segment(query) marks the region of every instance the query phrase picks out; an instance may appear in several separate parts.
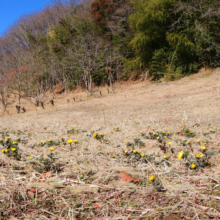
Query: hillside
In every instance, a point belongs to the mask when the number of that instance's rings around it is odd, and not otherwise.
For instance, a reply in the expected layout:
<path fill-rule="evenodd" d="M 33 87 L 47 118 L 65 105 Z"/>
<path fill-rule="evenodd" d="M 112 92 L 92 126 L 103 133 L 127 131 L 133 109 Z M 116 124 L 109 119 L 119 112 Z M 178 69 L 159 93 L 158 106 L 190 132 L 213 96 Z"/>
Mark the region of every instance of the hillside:
<path fill-rule="evenodd" d="M 9 115 L 0 116 L 0 129 L 3 140 L 0 144 L 2 149 L 9 149 L 9 152 L 0 154 L 1 170 L 0 178 L 1 184 L 0 219 L 164 219 L 168 220 L 183 219 L 220 219 L 220 176 L 219 170 L 220 166 L 219 153 L 220 116 L 219 112 L 220 104 L 220 68 L 212 71 L 203 69 L 200 73 L 172 82 L 153 83 L 149 81 L 115 84 L 113 93 L 107 94 L 106 88 L 96 89 L 95 96 L 88 96 L 86 92 L 79 92 L 58 95 L 55 99 L 55 106 L 46 103 L 45 109 L 38 108 L 22 99 L 22 103 L 27 109 L 26 113 L 17 114 L 15 108 L 16 100 L 10 99 L 11 104 L 8 108 Z M 201 153 L 200 148 L 202 144 L 206 146 L 204 158 L 196 159 L 195 155 Z M 20 138 L 18 145 L 4 142 L 10 136 L 12 141 Z M 185 155 L 182 160 L 177 159 L 177 154 L 183 150 Z M 67 144 L 68 139 L 77 140 L 77 143 Z M 196 168 L 190 168 L 191 162 L 195 160 Z M 15 153 L 9 154 L 12 147 L 16 148 Z M 153 174 L 155 181 L 148 180 Z M 142 151 L 133 153 L 134 149 Z M 80 93 L 83 100 L 79 101 Z M 164 154 L 169 158 L 164 160 Z M 134 142 L 134 138 L 141 139 Z M 102 96 L 98 95 L 101 89 Z M 192 133 L 186 131 L 187 127 Z M 209 155 L 214 150 L 214 155 Z M 74 103 L 73 97 L 77 98 Z"/>

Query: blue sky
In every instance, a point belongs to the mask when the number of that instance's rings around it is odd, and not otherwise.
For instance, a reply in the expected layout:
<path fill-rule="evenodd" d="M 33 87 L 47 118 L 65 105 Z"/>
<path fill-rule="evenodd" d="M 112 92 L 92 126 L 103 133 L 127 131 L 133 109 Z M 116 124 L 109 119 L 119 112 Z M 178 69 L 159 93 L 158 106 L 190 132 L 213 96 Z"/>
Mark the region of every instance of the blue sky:
<path fill-rule="evenodd" d="M 38 11 L 46 6 L 51 3 L 52 0 L 0 0 L 0 35 L 2 35 L 7 28 L 11 25 L 18 19 L 23 15 Z"/>

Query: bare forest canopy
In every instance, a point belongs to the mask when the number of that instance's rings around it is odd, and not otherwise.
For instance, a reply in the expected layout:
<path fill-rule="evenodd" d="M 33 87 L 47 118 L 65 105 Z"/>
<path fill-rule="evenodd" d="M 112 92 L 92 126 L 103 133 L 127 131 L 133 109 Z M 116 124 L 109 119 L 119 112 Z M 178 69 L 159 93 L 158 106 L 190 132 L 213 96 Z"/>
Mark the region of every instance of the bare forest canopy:
<path fill-rule="evenodd" d="M 0 99 L 4 110 L 7 105 L 7 94 L 13 92 L 19 96 L 32 97 L 37 101 L 43 99 L 45 93 L 49 91 L 53 94 L 55 85 L 62 84 L 65 89 L 73 89 L 79 85 L 84 86 L 90 93 L 93 85 L 99 86 L 107 84 L 111 86 L 117 80 L 126 80 L 132 76 L 138 76 L 147 72 L 150 77 L 157 79 L 163 76 L 170 80 L 195 72 L 202 67 L 220 67 L 220 0 L 95 0 L 89 0 L 79 1 L 70 0 L 65 2 L 55 1 L 53 5 L 37 13 L 22 17 L 13 27 L 9 28 L 7 32 L 0 40 Z"/>

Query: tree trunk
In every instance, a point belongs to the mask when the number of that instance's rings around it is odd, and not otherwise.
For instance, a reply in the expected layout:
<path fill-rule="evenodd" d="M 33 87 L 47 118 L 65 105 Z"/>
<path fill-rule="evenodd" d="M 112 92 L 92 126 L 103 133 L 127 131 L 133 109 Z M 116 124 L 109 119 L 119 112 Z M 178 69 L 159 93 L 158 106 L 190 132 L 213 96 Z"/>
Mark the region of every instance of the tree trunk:
<path fill-rule="evenodd" d="M 92 83 L 92 76 L 93 75 L 89 74 L 89 79 L 88 92 L 91 93 Z"/>

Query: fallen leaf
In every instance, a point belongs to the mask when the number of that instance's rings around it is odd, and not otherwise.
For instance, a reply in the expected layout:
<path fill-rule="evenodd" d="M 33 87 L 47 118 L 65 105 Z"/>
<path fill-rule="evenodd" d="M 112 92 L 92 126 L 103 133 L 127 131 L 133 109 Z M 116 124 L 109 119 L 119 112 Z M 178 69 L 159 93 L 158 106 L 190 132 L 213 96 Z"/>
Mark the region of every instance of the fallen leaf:
<path fill-rule="evenodd" d="M 135 183 L 140 181 L 140 179 L 138 178 L 134 178 L 126 173 L 125 172 L 121 172 L 121 175 L 120 182 L 132 182 L 133 181 Z"/>
<path fill-rule="evenodd" d="M 51 171 L 46 173 L 45 173 L 39 176 L 39 179 L 46 179 L 51 177 L 52 175 Z"/>

